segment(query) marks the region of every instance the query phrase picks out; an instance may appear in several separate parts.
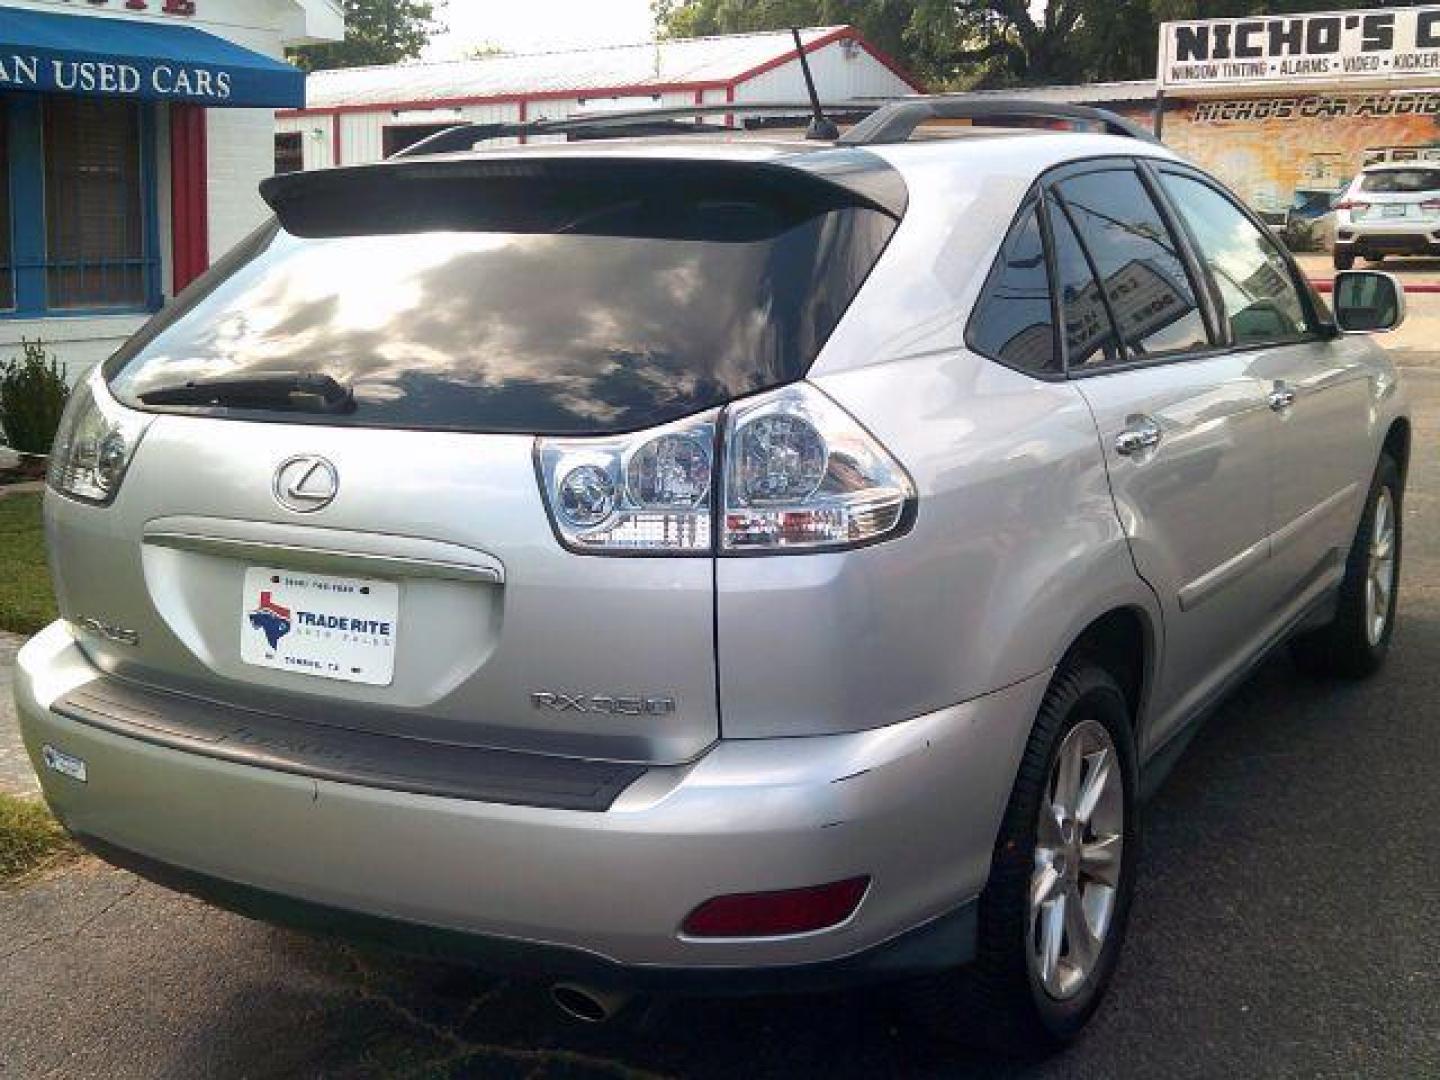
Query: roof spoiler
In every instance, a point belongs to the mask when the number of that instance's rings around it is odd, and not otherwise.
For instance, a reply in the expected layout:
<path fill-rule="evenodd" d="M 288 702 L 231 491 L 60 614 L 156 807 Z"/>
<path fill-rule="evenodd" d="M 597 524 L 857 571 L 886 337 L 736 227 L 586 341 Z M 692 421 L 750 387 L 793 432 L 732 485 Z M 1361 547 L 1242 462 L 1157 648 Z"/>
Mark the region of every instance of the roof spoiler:
<path fill-rule="evenodd" d="M 764 161 L 618 155 L 600 157 L 568 150 L 548 154 L 540 152 L 427 158 L 272 175 L 260 183 L 260 193 L 288 232 L 305 238 L 452 230 L 526 232 L 574 231 L 590 210 L 598 211 L 627 196 L 666 199 L 678 192 L 712 192 L 718 198 L 762 192 L 795 215 L 861 205 L 900 219 L 908 198 L 902 178 L 884 161 L 861 150 L 801 153 Z M 584 228 L 605 231 L 604 222 Z"/>

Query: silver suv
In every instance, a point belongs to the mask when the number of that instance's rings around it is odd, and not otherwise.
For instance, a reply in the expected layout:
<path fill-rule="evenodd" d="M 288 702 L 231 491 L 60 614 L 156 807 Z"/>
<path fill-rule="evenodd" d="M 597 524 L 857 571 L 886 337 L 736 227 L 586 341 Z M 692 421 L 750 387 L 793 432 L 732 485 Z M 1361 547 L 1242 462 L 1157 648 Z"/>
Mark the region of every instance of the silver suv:
<path fill-rule="evenodd" d="M 75 836 L 110 861 L 254 916 L 462 956 L 548 980 L 569 1012 L 603 1019 L 635 991 L 766 991 L 905 977 L 919 1012 L 940 1030 L 1033 1049 L 1073 1037 L 1094 1010 L 1115 966 L 1137 873 L 1140 804 L 1208 708 L 1278 644 L 1316 673 L 1361 677 L 1379 668 L 1392 636 L 1410 426 L 1397 371 L 1361 332 L 1396 326 L 1404 299 L 1385 274 L 1341 275 L 1333 318 L 1262 224 L 1218 183 L 1111 115 L 1073 108 L 1058 115 L 1105 131 L 1016 129 L 1022 111 L 936 98 L 889 104 L 834 143 L 679 138 L 441 153 L 266 181 L 275 216 L 87 379 L 69 406 L 55 449 L 45 510 L 61 618 L 20 652 L 17 692 L 25 739 L 51 807 Z"/>

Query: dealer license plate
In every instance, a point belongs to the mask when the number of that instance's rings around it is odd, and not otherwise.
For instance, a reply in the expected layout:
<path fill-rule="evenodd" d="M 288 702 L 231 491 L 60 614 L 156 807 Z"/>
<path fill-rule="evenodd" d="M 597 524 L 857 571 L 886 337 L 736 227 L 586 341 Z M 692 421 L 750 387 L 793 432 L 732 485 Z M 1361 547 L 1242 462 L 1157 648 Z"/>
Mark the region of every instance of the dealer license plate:
<path fill-rule="evenodd" d="M 240 624 L 241 658 L 244 663 L 327 678 L 376 685 L 389 685 L 393 679 L 400 589 L 397 583 L 253 566 L 246 571 Z"/>

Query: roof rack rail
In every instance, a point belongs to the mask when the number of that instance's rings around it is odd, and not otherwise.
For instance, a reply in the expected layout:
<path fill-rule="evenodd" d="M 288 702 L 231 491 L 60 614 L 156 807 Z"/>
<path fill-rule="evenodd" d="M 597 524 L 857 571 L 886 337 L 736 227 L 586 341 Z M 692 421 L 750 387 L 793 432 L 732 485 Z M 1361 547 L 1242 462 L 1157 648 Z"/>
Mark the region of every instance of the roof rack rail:
<path fill-rule="evenodd" d="M 916 129 L 929 120 L 967 119 L 977 122 L 1053 121 L 1090 124 L 1108 133 L 1155 143 L 1160 141 L 1142 127 L 1108 110 L 1078 105 L 1039 102 L 1021 97 L 980 98 L 966 95 L 863 99 L 821 105 L 828 117 L 857 122 L 837 140 L 837 145 L 858 146 L 908 141 Z M 727 103 L 609 111 L 551 119 L 456 124 L 390 155 L 394 158 L 468 151 L 478 142 L 500 138 L 574 133 L 589 138 L 623 137 L 672 133 L 715 132 L 714 124 L 694 127 L 679 122 L 710 116 L 740 114 L 748 118 L 791 117 L 808 122 L 814 114 L 809 102 Z"/>
<path fill-rule="evenodd" d="M 393 154 L 392 158 L 471 150 L 476 142 L 498 138 L 554 134 L 591 133 L 597 138 L 607 128 L 615 128 L 619 136 L 635 134 L 633 129 L 666 121 L 678 121 L 725 114 L 792 116 L 807 123 L 814 114 L 809 102 L 781 102 L 747 103 L 728 102 L 715 104 L 609 111 L 561 118 L 511 122 L 465 123 L 440 131 Z M 870 113 L 877 107 L 875 102 L 860 101 L 823 105 L 826 114 L 857 118 Z M 676 134 L 688 133 L 690 129 L 679 125 L 673 129 Z"/>
<path fill-rule="evenodd" d="M 840 137 L 838 144 L 856 146 L 907 142 L 918 127 L 928 121 L 966 119 L 982 124 L 986 121 L 996 121 L 998 126 L 1004 126 L 1006 121 L 1028 120 L 1082 122 L 1097 126 L 1106 133 L 1157 143 L 1155 136 L 1140 126 L 1108 110 L 1071 104 L 1039 102 L 1019 96 L 986 98 L 964 95 L 894 99 L 884 104 Z"/>

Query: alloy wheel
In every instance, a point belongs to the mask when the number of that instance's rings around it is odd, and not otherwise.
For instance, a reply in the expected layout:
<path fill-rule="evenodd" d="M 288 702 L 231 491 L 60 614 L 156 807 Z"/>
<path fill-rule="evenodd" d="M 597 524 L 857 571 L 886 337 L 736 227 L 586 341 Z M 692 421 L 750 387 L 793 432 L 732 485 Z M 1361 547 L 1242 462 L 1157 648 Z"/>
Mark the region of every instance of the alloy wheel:
<path fill-rule="evenodd" d="M 1055 756 L 1046 796 L 1041 802 L 1029 899 L 1029 958 L 1033 972 L 1046 993 L 1057 1000 L 1070 999 L 1080 991 L 1094 971 L 1110 929 L 1122 873 L 1125 803 L 1122 772 L 1113 740 L 1104 725 L 1087 718 L 1068 732 Z"/>
<path fill-rule="evenodd" d="M 1396 570 L 1396 522 L 1394 501 L 1389 487 L 1381 487 L 1375 503 L 1369 547 L 1365 593 L 1366 635 L 1371 646 L 1378 646 L 1388 624 L 1393 600 Z"/>

